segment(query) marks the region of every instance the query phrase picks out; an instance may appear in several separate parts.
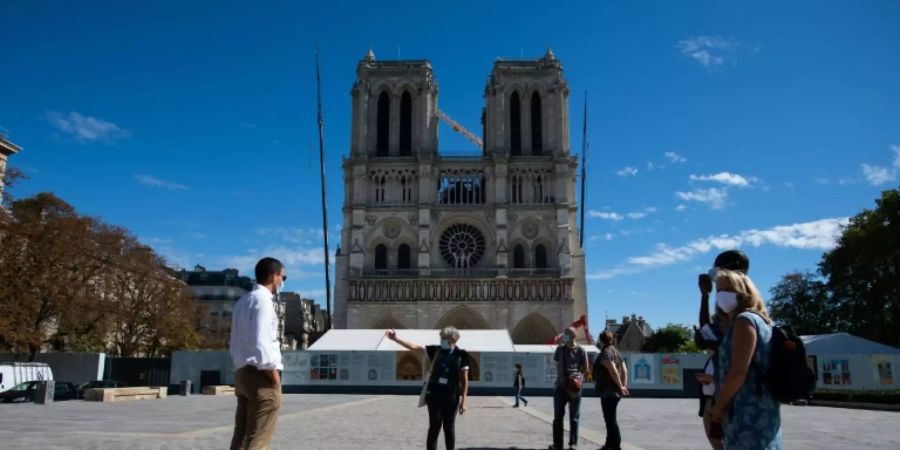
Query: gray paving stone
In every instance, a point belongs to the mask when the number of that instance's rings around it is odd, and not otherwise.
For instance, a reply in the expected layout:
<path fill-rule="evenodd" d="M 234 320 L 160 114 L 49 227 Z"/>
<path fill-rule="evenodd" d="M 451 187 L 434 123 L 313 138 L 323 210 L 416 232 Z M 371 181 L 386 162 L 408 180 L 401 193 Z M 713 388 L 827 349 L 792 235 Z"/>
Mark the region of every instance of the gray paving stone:
<path fill-rule="evenodd" d="M 162 449 L 225 449 L 230 439 L 235 402 L 233 397 L 194 396 L 118 403 L 62 402 L 51 405 L 0 405 L 0 449 L 125 449 L 129 450 Z M 294 395 L 285 395 L 273 449 L 423 449 L 427 423 L 427 411 L 415 407 L 416 396 L 332 395 Z M 813 407 L 783 407 L 784 447 L 790 449 L 900 448 L 900 413 Z M 458 419 L 457 448 L 467 450 L 546 449 L 551 440 L 552 398 L 532 397 L 527 408 L 511 409 L 512 398 L 471 397 L 468 413 Z M 623 438 L 630 449 L 708 449 L 696 411 L 698 401 L 687 399 L 626 399 L 620 405 L 619 412 Z M 582 404 L 580 449 L 597 449 L 605 435 L 599 399 L 586 397 Z"/>

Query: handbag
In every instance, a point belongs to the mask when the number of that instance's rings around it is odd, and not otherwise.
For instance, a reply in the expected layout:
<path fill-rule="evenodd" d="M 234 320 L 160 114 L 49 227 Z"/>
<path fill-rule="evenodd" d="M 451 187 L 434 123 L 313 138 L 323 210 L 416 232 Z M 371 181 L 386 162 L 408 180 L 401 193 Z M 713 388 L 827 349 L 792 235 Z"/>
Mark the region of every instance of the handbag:
<path fill-rule="evenodd" d="M 426 405 L 426 398 L 428 386 L 430 382 L 432 372 L 434 368 L 438 355 L 437 353 L 435 356 L 431 363 L 429 369 L 426 373 L 425 379 L 420 394 L 417 407 L 421 408 Z"/>
<path fill-rule="evenodd" d="M 581 373 L 573 377 L 569 377 L 564 383 L 564 390 L 568 393 L 570 397 L 575 397 L 580 394 L 582 388 L 582 384 Z M 565 364 L 568 353 L 565 350 L 563 353 L 563 364 L 565 367 Z M 576 352 L 581 355 L 581 351 Z M 576 347 L 580 350 L 580 347 Z"/>

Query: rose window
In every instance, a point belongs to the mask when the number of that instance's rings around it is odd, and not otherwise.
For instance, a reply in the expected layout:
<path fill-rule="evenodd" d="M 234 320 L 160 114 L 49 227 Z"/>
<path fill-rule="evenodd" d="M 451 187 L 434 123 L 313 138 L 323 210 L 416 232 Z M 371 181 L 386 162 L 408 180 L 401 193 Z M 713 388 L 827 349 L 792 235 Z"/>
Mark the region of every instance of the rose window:
<path fill-rule="evenodd" d="M 481 260 L 485 253 L 485 239 L 482 233 L 478 229 L 471 225 L 465 224 L 455 224 L 446 229 L 441 236 L 439 246 L 441 255 L 450 266 L 456 268 L 466 268 L 474 266 Z"/>

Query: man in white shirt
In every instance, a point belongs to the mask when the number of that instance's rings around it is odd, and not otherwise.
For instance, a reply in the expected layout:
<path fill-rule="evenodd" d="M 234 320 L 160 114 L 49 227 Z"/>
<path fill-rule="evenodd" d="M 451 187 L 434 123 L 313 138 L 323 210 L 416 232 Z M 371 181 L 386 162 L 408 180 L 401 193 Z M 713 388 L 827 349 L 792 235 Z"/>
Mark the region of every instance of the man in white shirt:
<path fill-rule="evenodd" d="M 279 371 L 283 369 L 282 358 L 278 336 L 278 320 L 273 299 L 287 279 L 283 265 L 277 259 L 266 257 L 258 262 L 255 269 L 257 283 L 251 291 L 238 300 L 233 310 L 230 340 L 230 351 L 233 363 L 237 370 L 235 377 L 235 391 L 238 401 L 231 450 L 255 450 L 267 448 L 272 438 L 281 404 L 281 383 Z"/>

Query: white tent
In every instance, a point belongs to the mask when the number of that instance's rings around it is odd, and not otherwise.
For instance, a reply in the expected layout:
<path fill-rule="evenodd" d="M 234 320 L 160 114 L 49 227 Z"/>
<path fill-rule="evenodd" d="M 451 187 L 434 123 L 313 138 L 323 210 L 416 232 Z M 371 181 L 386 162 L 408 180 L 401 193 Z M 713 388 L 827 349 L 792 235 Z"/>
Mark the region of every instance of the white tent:
<path fill-rule="evenodd" d="M 900 349 L 869 340 L 846 333 L 838 333 L 800 336 L 805 345 L 807 354 L 872 354 L 887 355 L 900 354 Z"/>
<path fill-rule="evenodd" d="M 384 336 L 384 329 L 334 329 L 329 331 L 314 343 L 308 350 L 312 351 L 404 351 L 403 347 Z M 460 330 L 460 339 L 457 346 L 470 352 L 512 352 L 516 351 L 508 331 L 504 329 L 488 329 L 486 330 Z M 398 336 L 404 340 L 421 345 L 440 345 L 439 329 L 402 329 L 397 331 Z"/>

